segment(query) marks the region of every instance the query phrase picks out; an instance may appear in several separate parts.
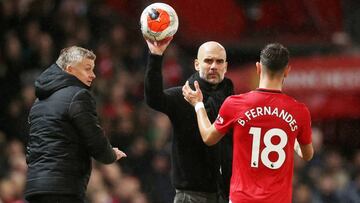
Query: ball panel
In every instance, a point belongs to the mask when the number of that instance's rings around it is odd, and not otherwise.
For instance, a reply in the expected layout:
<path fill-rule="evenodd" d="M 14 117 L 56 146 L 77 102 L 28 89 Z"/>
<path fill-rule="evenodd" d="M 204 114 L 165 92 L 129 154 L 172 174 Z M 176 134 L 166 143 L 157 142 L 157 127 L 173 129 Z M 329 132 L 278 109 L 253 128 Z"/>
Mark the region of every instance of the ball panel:
<path fill-rule="evenodd" d="M 151 13 L 149 13 L 147 17 L 147 21 L 148 27 L 151 31 L 156 32 L 161 32 L 163 31 L 169 26 L 170 22 L 170 17 L 167 11 L 157 8 L 156 11 L 158 14 L 157 18 L 153 19 L 152 16 L 155 16 Z"/>
<path fill-rule="evenodd" d="M 140 20 L 141 31 L 145 38 L 152 39 L 150 40 L 160 41 L 172 36 L 177 32 L 178 26 L 178 17 L 174 9 L 170 6 L 164 3 L 153 3 L 144 9 L 141 15 Z"/>

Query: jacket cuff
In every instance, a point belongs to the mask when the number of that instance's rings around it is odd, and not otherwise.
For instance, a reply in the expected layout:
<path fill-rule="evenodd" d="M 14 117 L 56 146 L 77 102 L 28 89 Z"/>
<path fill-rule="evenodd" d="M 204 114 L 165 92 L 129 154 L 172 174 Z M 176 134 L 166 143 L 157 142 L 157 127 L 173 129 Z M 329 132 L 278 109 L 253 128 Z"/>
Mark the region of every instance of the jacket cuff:
<path fill-rule="evenodd" d="M 152 58 L 160 60 L 162 60 L 163 56 L 164 55 L 160 55 L 154 54 L 150 52 L 149 53 L 149 57 Z"/>

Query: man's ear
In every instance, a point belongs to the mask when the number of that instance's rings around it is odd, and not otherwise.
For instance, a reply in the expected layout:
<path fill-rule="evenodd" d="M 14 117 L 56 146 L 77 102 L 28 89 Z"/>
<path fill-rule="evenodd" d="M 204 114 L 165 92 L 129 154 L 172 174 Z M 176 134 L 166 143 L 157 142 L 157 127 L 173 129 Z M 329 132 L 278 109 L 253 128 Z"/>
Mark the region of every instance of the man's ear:
<path fill-rule="evenodd" d="M 289 73 L 291 69 L 291 67 L 289 64 L 285 69 L 284 73 L 284 77 L 288 77 L 287 76 Z"/>
<path fill-rule="evenodd" d="M 196 71 L 199 71 L 200 70 L 199 63 L 198 59 L 195 59 L 194 62 L 194 66 Z"/>
<path fill-rule="evenodd" d="M 261 73 L 261 66 L 260 62 L 256 62 L 256 72 L 259 76 Z"/>
<path fill-rule="evenodd" d="M 71 65 L 67 65 L 65 69 L 65 72 L 70 73 L 73 71 L 73 67 Z"/>

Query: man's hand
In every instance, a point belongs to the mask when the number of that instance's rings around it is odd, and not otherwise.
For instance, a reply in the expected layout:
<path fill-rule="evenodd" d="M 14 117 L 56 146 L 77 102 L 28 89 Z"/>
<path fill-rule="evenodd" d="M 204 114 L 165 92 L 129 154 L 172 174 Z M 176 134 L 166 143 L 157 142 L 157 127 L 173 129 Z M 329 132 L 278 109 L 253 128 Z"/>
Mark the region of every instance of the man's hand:
<path fill-rule="evenodd" d="M 157 55 L 162 55 L 170 43 L 172 41 L 173 37 L 169 37 L 165 39 L 160 41 L 155 41 L 145 38 L 146 42 L 151 53 Z"/>
<path fill-rule="evenodd" d="M 113 150 L 116 155 L 116 160 L 118 160 L 124 157 L 127 157 L 127 155 L 123 152 L 117 148 L 113 148 Z"/>
<path fill-rule="evenodd" d="M 197 104 L 195 103 L 201 102 L 203 101 L 203 97 L 202 92 L 200 89 L 199 85 L 197 81 L 194 82 L 195 90 L 195 91 L 190 88 L 188 80 L 186 82 L 182 89 L 183 95 L 185 100 L 189 102 L 189 103 L 194 106 Z"/>
<path fill-rule="evenodd" d="M 202 102 L 203 98 L 203 96 L 199 86 L 199 84 L 196 80 L 194 83 L 195 91 L 190 88 L 189 84 L 188 80 L 182 88 L 184 99 L 187 101 L 193 106 L 195 107 L 196 115 L 198 123 L 199 130 L 203 141 L 206 145 L 210 146 L 216 144 L 223 136 L 211 123 L 207 115 L 207 113 Z"/>

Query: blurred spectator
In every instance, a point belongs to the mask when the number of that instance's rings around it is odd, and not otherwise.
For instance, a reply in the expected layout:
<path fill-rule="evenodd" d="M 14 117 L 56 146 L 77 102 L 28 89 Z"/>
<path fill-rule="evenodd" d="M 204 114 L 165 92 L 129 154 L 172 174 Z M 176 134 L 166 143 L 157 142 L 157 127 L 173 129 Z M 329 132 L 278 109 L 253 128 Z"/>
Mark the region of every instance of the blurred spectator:
<path fill-rule="evenodd" d="M 25 186 L 27 167 L 25 160 L 24 145 L 20 141 L 16 140 L 11 140 L 5 148 L 4 154 L 6 158 L 6 162 L 7 173 L 1 174 L 0 183 L 0 199 L 5 203 L 21 203 L 25 202 L 23 199 L 23 194 Z"/>
<path fill-rule="evenodd" d="M 151 162 L 153 158 L 153 151 L 150 147 L 148 142 L 146 141 L 144 137 L 139 136 L 134 139 L 133 143 L 130 147 L 129 151 L 127 152 L 128 158 L 123 162 L 124 170 L 127 173 L 135 176 L 139 178 L 140 181 L 145 181 L 150 173 L 151 173 Z M 144 185 L 145 188 L 148 185 Z"/>
<path fill-rule="evenodd" d="M 314 201 L 312 199 L 312 194 L 311 189 L 308 185 L 304 184 L 298 184 L 294 189 L 293 199 L 293 203 L 314 203 Z"/>
<path fill-rule="evenodd" d="M 150 187 L 148 192 L 154 202 L 159 203 L 164 203 L 173 202 L 175 194 L 175 192 L 170 180 L 170 157 L 168 153 L 161 152 L 157 152 L 154 156 L 153 160 L 152 161 L 152 170 L 153 172 L 149 174 L 149 178 L 147 181 L 147 185 L 151 186 Z"/>
<path fill-rule="evenodd" d="M 313 158 L 310 162 L 310 165 L 313 165 L 318 166 L 322 164 L 323 158 L 323 142 L 324 142 L 323 138 L 323 134 L 322 130 L 318 127 L 312 127 L 312 140 L 315 154 L 314 152 L 314 154 Z"/>
<path fill-rule="evenodd" d="M 6 136 L 4 132 L 0 131 L 0 178 L 5 176 L 8 171 L 7 160 L 7 154 L 5 152 L 6 147 L 8 143 L 7 144 Z"/>
<path fill-rule="evenodd" d="M 336 182 L 334 178 L 331 174 L 327 173 L 323 173 L 319 178 L 317 182 L 318 182 L 319 194 L 318 193 L 319 202 L 322 203 L 337 203 L 342 202 L 340 197 L 339 196 L 339 191 L 337 191 L 336 184 Z"/>
<path fill-rule="evenodd" d="M 149 141 L 152 143 L 152 147 L 158 151 L 163 150 L 168 150 L 168 153 L 170 153 L 170 146 L 168 146 L 171 139 L 172 132 L 171 128 L 171 124 L 169 118 L 164 114 L 157 112 L 153 114 L 153 127 L 151 137 L 148 137 Z"/>
<path fill-rule="evenodd" d="M 131 203 L 149 203 L 147 196 L 143 193 L 136 193 L 136 195 L 132 198 Z"/>
<path fill-rule="evenodd" d="M 326 154 L 324 162 L 325 167 L 324 169 L 331 177 L 333 182 L 334 182 L 336 190 L 340 191 L 340 190 L 344 189 L 345 185 L 347 185 L 349 181 L 349 175 L 345 165 L 344 164 L 344 160 L 340 153 L 334 150 L 331 150 L 326 152 Z"/>
<path fill-rule="evenodd" d="M 352 174 L 353 178 L 356 174 L 360 174 L 360 149 L 359 149 L 357 150 L 356 150 L 353 157 L 353 161 L 352 162 L 353 166 L 352 170 L 353 170 Z"/>
<path fill-rule="evenodd" d="M 5 178 L 5 179 L 0 180 L 0 200 L 5 203 L 19 203 L 26 202 L 17 198 L 16 186 L 13 181 L 9 178 Z"/>
<path fill-rule="evenodd" d="M 114 193 L 119 202 L 124 203 L 132 203 L 132 201 L 136 198 L 139 193 L 141 193 L 141 185 L 139 179 L 134 176 L 124 176 L 114 188 Z"/>
<path fill-rule="evenodd" d="M 92 203 L 114 203 L 114 202 L 111 196 L 108 191 L 104 189 L 99 189 L 101 190 L 96 190 L 89 193 L 89 201 Z"/>
<path fill-rule="evenodd" d="M 360 202 L 360 173 L 357 173 L 354 178 L 353 181 L 349 182 L 349 183 L 343 190 L 341 194 L 341 202 L 348 203 L 356 203 Z"/>
<path fill-rule="evenodd" d="M 22 98 L 13 98 L 8 105 L 4 115 L 5 116 L 7 125 L 3 128 L 6 132 L 8 136 L 7 139 L 15 139 L 13 138 L 23 141 L 25 144 L 26 136 L 28 129 L 27 117 L 29 110 L 25 105 L 23 102 Z"/>
<path fill-rule="evenodd" d="M 4 83 L 7 84 L 13 84 L 11 85 L 7 85 L 6 88 L 1 88 L 6 92 L 5 96 L 12 98 L 17 95 L 21 87 L 20 75 L 24 68 L 24 58 L 23 54 L 22 45 L 17 33 L 14 31 L 8 31 L 5 35 L 5 40 L 4 45 L 2 48 L 4 60 L 4 65 L 5 70 Z"/>
<path fill-rule="evenodd" d="M 179 49 L 176 45 L 172 45 L 167 48 L 167 53 L 164 57 L 163 67 L 162 69 L 163 73 L 164 87 L 166 88 L 175 86 L 182 83 L 183 75 L 183 66 L 179 63 L 179 59 L 182 59 L 179 55 Z"/>

